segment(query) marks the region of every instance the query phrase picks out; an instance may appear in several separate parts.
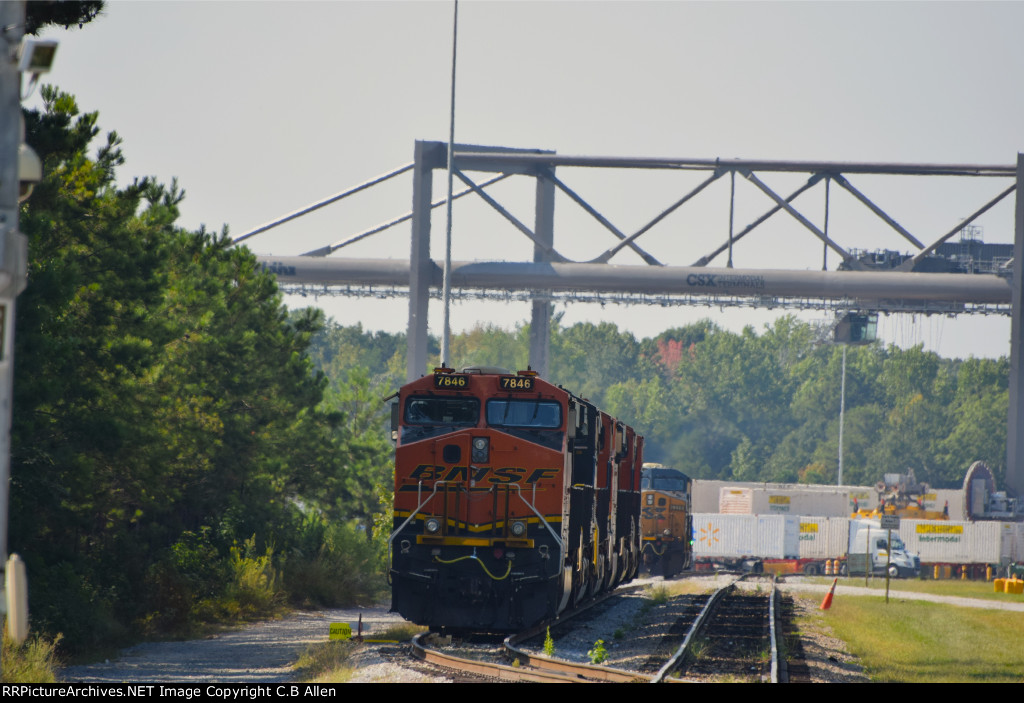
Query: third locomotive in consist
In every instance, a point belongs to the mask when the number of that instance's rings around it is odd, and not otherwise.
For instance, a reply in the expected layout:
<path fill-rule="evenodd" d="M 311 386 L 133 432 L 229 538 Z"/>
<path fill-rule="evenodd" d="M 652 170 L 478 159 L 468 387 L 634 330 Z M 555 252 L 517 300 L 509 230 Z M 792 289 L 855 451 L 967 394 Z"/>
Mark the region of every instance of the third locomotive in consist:
<path fill-rule="evenodd" d="M 397 438 L 393 532 L 389 541 L 393 610 L 416 623 L 432 627 L 484 631 L 513 631 L 538 623 L 595 594 L 634 578 L 640 563 L 640 478 L 643 440 L 634 431 L 586 401 L 526 370 L 514 374 L 495 368 L 440 369 L 400 388 L 391 421 Z"/>

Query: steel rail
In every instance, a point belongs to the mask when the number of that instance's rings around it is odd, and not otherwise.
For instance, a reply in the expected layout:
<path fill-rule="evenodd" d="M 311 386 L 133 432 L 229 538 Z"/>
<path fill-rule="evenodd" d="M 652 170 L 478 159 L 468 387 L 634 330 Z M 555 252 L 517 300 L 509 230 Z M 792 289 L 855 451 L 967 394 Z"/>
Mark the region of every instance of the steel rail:
<path fill-rule="evenodd" d="M 558 672 L 588 679 L 595 679 L 600 681 L 625 683 L 647 681 L 649 677 L 641 673 L 590 664 L 565 661 L 529 652 L 519 647 L 520 644 L 545 632 L 548 627 L 558 624 L 563 624 L 587 611 L 592 607 L 614 596 L 641 589 L 639 586 L 626 586 L 597 596 L 571 611 L 560 615 L 553 621 L 542 623 L 521 633 L 509 636 L 504 643 L 505 649 L 511 655 L 519 659 L 521 664 Z"/>
<path fill-rule="evenodd" d="M 634 585 L 605 593 L 593 598 L 571 611 L 562 614 L 557 618 L 506 638 L 503 645 L 507 652 L 519 660 L 518 667 L 464 658 L 434 649 L 425 641 L 434 633 L 422 633 L 413 638 L 413 654 L 418 658 L 440 666 L 457 669 L 509 681 L 526 681 L 552 683 L 626 682 L 644 681 L 648 678 L 641 674 L 589 664 L 568 662 L 529 653 L 515 646 L 520 643 L 544 632 L 548 627 L 566 622 L 613 596 L 639 588 Z"/>
<path fill-rule="evenodd" d="M 555 672 L 549 672 L 540 670 L 530 671 L 517 667 L 479 661 L 444 653 L 429 646 L 426 641 L 432 633 L 420 633 L 412 639 L 413 656 L 424 661 L 440 666 L 508 681 L 528 681 L 544 683 L 574 683 L 579 682 L 578 678 Z"/>
<path fill-rule="evenodd" d="M 788 683 L 788 672 L 785 661 L 781 653 L 781 631 L 777 624 L 777 613 L 778 603 L 777 596 L 778 592 L 777 585 L 777 580 L 773 574 L 771 593 L 769 599 L 769 632 L 771 652 L 771 666 L 770 683 Z"/>

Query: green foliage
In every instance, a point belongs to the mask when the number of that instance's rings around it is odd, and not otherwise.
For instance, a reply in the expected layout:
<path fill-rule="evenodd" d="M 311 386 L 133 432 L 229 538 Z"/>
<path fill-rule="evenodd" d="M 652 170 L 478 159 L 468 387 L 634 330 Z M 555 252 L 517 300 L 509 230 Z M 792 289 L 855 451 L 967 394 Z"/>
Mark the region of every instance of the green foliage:
<path fill-rule="evenodd" d="M 601 664 L 607 660 L 607 649 L 606 651 L 604 640 L 598 639 L 595 643 L 593 648 L 587 652 L 589 658 L 592 664 Z"/>
<path fill-rule="evenodd" d="M 335 607 L 372 604 L 381 596 L 387 587 L 384 577 L 383 562 L 378 544 L 368 539 L 364 526 L 355 522 L 341 523 L 329 522 L 322 517 L 308 516 L 302 527 L 296 544 L 288 558 L 285 573 L 285 582 L 288 590 L 299 604 Z"/>
<path fill-rule="evenodd" d="M 255 547 L 255 535 L 246 540 L 242 546 L 232 547 L 230 551 L 230 563 L 232 578 L 228 585 L 227 596 L 237 607 L 242 617 L 257 617 L 273 611 L 283 600 L 278 571 L 273 564 L 273 547 L 267 547 L 265 553 L 258 554 Z"/>
<path fill-rule="evenodd" d="M 552 657 L 554 654 L 555 648 L 553 639 L 550 632 L 550 626 L 546 630 L 546 634 L 543 646 L 543 651 L 545 656 Z"/>
<path fill-rule="evenodd" d="M 61 0 L 57 2 L 32 2 L 26 3 L 26 26 L 25 30 L 27 34 L 37 34 L 41 28 L 51 25 L 57 25 L 68 29 L 74 26 L 79 27 L 97 18 L 101 13 L 105 3 L 101 0 Z"/>
<path fill-rule="evenodd" d="M 115 170 L 124 163 L 119 137 L 112 132 L 93 156 L 87 151 L 99 132 L 96 114 L 81 114 L 73 97 L 44 86 L 44 110 L 26 113 L 27 138 L 43 159 L 46 176 L 23 208 L 21 226 L 29 240 L 29 285 L 18 301 L 15 406 L 12 434 L 11 544 L 27 557 L 33 584 L 34 625 L 48 633 L 65 632 L 64 642 L 72 651 L 120 640 L 130 625 L 152 633 L 189 631 L 202 618 L 246 617 L 275 609 L 283 598 L 282 575 L 305 507 L 322 503 L 336 515 L 350 509 L 322 492 L 356 469 L 342 465 L 346 453 L 336 430 L 342 415 L 319 409 L 328 383 L 305 354 L 324 320 L 316 310 L 287 314 L 274 280 L 244 247 L 233 247 L 225 233 L 187 232 L 174 226 L 183 192 L 146 178 L 118 188 Z M 370 517 L 376 498 L 355 511 Z"/>
<path fill-rule="evenodd" d="M 60 640 L 59 634 L 53 641 L 36 636 L 17 646 L 8 636 L 5 621 L 2 640 L 2 684 L 56 683 L 56 673 L 57 663 L 56 650 Z"/>

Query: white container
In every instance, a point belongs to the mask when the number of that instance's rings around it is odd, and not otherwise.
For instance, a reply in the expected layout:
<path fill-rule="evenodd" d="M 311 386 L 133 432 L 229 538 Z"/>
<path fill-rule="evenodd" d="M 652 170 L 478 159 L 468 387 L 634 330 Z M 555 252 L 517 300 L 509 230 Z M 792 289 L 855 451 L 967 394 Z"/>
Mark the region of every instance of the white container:
<path fill-rule="evenodd" d="M 1013 524 L 991 521 L 976 522 L 958 521 L 934 521 L 902 520 L 899 532 L 909 551 L 918 553 L 923 564 L 938 563 L 963 564 L 999 564 L 1005 559 L 1010 559 L 1014 548 L 1016 530 Z"/>
<path fill-rule="evenodd" d="M 802 516 L 841 517 L 848 517 L 852 511 L 852 503 L 847 490 L 809 490 L 805 488 L 760 488 L 752 490 L 752 512 L 759 515 L 778 514 Z"/>
<path fill-rule="evenodd" d="M 799 517 L 799 557 L 815 559 L 833 559 L 845 556 L 847 549 L 849 525 L 849 518 L 839 517 Z"/>
<path fill-rule="evenodd" d="M 694 537 L 695 543 L 694 552 L 697 557 L 715 557 L 796 558 L 799 553 L 799 519 L 787 516 L 726 515 L 717 513 L 701 513 L 693 515 Z"/>
<path fill-rule="evenodd" d="M 753 508 L 753 489 L 738 487 L 733 488 L 727 487 L 722 487 L 719 496 L 719 507 L 718 512 L 725 514 L 753 514 L 756 512 Z"/>
<path fill-rule="evenodd" d="M 698 479 L 693 481 L 692 491 L 694 510 L 699 513 L 752 514 L 780 514 L 831 517 L 848 517 L 853 512 L 854 498 L 858 500 L 859 507 L 869 509 L 877 506 L 877 497 L 872 487 L 738 482 Z"/>

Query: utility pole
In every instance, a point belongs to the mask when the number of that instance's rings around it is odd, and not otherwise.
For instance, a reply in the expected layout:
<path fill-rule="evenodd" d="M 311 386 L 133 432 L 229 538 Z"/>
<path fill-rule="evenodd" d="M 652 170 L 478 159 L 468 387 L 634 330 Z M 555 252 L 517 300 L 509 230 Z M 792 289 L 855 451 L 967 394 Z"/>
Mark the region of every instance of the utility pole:
<path fill-rule="evenodd" d="M 13 357 L 14 341 L 15 300 L 26 284 L 27 240 L 18 230 L 19 204 L 20 197 L 19 152 L 22 139 L 21 86 L 19 63 L 19 53 L 24 33 L 25 3 L 21 2 L 0 2 L 0 547 L 4 572 L 4 605 L 7 606 L 8 509 L 9 503 L 11 431 L 14 371 Z M 10 612 L 9 618 L 17 613 Z"/>
<path fill-rule="evenodd" d="M 845 402 L 846 360 L 847 354 L 847 344 L 842 344 L 841 397 L 839 423 L 838 450 L 838 467 L 837 486 L 843 486 L 843 438 L 844 424 Z"/>

